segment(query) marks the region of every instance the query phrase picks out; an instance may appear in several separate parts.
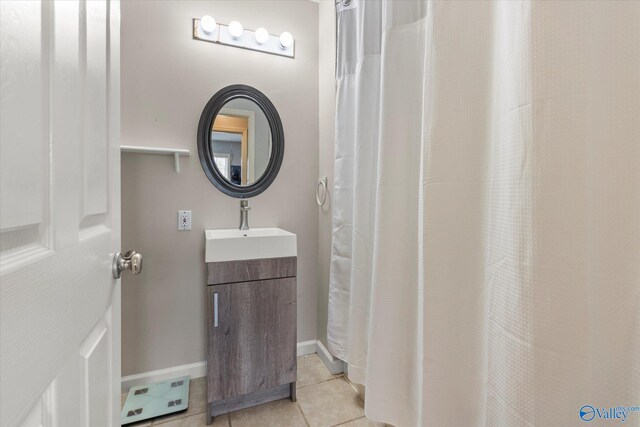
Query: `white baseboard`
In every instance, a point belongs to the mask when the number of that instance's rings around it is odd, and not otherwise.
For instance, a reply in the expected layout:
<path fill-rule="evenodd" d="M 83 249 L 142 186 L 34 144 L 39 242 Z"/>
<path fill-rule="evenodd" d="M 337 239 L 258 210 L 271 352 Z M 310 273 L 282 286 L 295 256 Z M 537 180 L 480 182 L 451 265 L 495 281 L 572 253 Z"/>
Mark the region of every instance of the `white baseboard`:
<path fill-rule="evenodd" d="M 311 354 L 316 353 L 316 345 L 317 341 L 315 340 L 311 340 L 309 341 L 301 342 L 297 343 L 297 356 L 303 356 Z"/>
<path fill-rule="evenodd" d="M 122 377 L 121 382 L 121 392 L 127 392 L 131 387 L 158 382 L 169 379 L 189 375 L 192 379 L 206 376 L 206 361 L 202 361 L 191 364 L 178 366 Z M 317 340 L 311 340 L 297 343 L 297 356 L 301 356 L 316 353 L 317 347 Z"/>
<path fill-rule="evenodd" d="M 202 361 L 191 364 L 178 366 L 122 377 L 121 382 L 121 393 L 127 392 L 131 387 L 158 382 L 169 379 L 189 375 L 192 379 L 206 376 L 206 361 Z"/>
<path fill-rule="evenodd" d="M 329 352 L 319 340 L 317 342 L 317 353 L 320 358 L 329 371 L 333 374 L 338 374 L 346 371 L 346 364 L 341 360 L 333 356 Z"/>

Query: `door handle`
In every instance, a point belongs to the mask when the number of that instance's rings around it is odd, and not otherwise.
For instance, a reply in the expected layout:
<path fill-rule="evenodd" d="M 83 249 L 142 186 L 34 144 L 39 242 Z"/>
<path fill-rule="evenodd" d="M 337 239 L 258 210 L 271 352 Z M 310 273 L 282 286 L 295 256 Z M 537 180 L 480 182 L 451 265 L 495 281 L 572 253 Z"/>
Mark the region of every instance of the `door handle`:
<path fill-rule="evenodd" d="M 133 274 L 138 275 L 142 270 L 142 254 L 135 252 L 137 251 L 130 250 L 123 255 L 118 251 L 114 256 L 112 266 L 113 275 L 115 279 L 120 278 L 122 271 L 129 270 L 133 272 Z"/>

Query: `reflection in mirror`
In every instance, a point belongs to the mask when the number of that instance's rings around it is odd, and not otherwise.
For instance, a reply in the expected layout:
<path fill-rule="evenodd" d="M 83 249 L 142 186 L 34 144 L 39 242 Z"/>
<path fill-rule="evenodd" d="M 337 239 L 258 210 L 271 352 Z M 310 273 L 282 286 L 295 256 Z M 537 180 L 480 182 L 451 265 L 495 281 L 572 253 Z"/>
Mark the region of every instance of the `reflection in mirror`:
<path fill-rule="evenodd" d="M 215 118 L 211 130 L 211 150 L 213 154 L 215 166 L 223 177 L 229 182 L 236 185 L 245 186 L 251 185 L 262 177 L 269 163 L 272 151 L 271 132 L 266 116 L 259 106 L 249 99 L 243 98 L 235 98 L 224 104 L 224 105 Z"/>
<path fill-rule="evenodd" d="M 284 131 L 280 117 L 273 103 L 260 91 L 247 85 L 237 84 L 222 88 L 209 99 L 200 117 L 197 134 L 199 159 L 204 172 L 209 180 L 218 190 L 231 197 L 244 199 L 254 197 L 262 193 L 273 183 L 281 167 L 284 155 Z"/>

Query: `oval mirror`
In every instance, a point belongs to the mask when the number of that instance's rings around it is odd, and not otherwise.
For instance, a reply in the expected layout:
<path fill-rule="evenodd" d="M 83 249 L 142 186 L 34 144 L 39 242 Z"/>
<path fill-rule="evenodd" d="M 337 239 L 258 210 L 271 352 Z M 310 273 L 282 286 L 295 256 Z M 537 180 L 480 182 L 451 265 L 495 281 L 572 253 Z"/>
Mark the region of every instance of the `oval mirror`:
<path fill-rule="evenodd" d="M 211 98 L 203 110 L 198 127 L 198 148 L 201 164 L 206 175 L 217 188 L 226 194 L 238 198 L 247 198 L 255 196 L 265 191 L 275 178 L 281 165 L 284 152 L 284 135 L 281 121 L 276 109 L 268 98 L 255 88 L 244 85 L 232 85 L 222 89 Z"/>

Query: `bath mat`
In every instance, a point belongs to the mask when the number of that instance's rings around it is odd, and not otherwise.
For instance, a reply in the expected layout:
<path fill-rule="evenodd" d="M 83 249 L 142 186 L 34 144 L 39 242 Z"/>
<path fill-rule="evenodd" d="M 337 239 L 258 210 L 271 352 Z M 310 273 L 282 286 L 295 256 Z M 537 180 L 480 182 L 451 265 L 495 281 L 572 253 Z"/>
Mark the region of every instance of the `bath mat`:
<path fill-rule="evenodd" d="M 129 390 L 126 401 L 123 407 L 121 415 L 121 424 L 123 425 L 159 416 L 181 411 L 186 410 L 188 406 L 188 402 L 190 378 L 189 375 L 152 384 L 133 387 Z"/>

